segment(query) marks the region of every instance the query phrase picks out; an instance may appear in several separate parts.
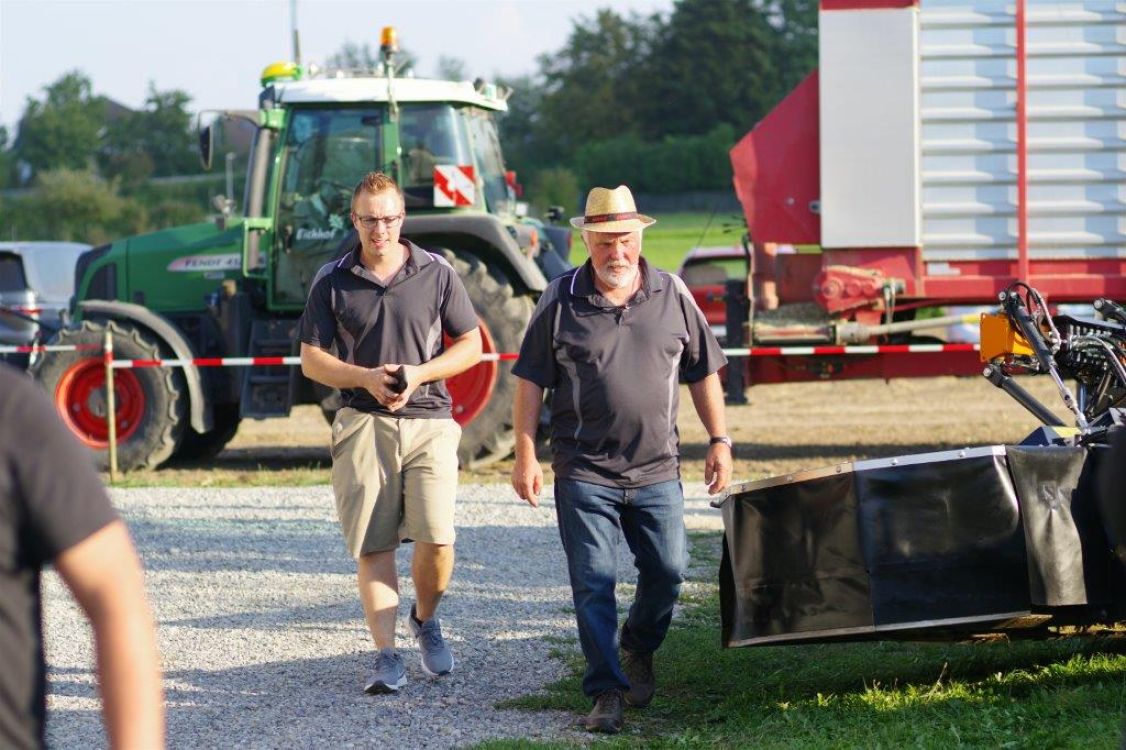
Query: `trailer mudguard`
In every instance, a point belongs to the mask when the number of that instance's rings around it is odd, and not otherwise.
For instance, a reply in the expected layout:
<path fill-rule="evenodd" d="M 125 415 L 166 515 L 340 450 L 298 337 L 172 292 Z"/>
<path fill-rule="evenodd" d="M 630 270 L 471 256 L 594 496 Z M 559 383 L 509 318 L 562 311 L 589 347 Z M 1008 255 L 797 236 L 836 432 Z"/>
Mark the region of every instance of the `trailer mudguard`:
<path fill-rule="evenodd" d="M 195 358 L 194 351 L 175 326 L 162 316 L 140 305 L 118 301 L 98 300 L 86 300 L 78 303 L 83 318 L 105 317 L 126 319 L 146 328 L 161 339 L 173 352 L 178 359 L 190 360 Z M 213 426 L 211 405 L 206 397 L 198 367 L 193 364 L 187 364 L 182 368 L 189 393 L 189 410 L 191 427 L 198 433 L 210 432 Z"/>
<path fill-rule="evenodd" d="M 447 238 L 466 236 L 476 239 L 480 249 L 485 252 L 480 258 L 486 261 L 501 262 L 512 269 L 512 278 L 524 287 L 524 291 L 541 292 L 547 287 L 547 279 L 533 261 L 522 253 L 517 243 L 501 221 L 491 215 L 456 214 L 424 215 L 408 215 L 404 223 L 403 235 L 424 247 L 434 246 L 435 242 L 442 247 L 462 249 L 463 244 Z"/>

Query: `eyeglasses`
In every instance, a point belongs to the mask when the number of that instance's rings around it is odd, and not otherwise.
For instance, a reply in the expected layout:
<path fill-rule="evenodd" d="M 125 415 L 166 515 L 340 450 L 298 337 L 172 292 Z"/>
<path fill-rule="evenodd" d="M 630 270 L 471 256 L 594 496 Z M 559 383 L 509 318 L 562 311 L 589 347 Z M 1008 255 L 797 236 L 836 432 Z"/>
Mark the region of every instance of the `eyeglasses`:
<path fill-rule="evenodd" d="M 389 229 L 395 226 L 404 218 L 404 213 L 397 214 L 399 215 L 381 217 L 375 216 L 359 216 L 354 214 L 354 219 L 360 223 L 364 228 L 370 230 L 375 229 L 379 224 Z"/>

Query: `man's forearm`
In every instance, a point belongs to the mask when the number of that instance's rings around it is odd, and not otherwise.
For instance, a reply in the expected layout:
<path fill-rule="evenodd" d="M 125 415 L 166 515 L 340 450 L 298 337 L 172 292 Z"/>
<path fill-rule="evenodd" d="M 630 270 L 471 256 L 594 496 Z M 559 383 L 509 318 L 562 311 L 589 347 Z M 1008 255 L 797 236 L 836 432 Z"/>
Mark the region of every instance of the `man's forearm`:
<path fill-rule="evenodd" d="M 418 366 L 421 382 L 433 382 L 455 376 L 476 365 L 481 359 L 482 347 L 480 329 L 474 330 L 455 339 L 445 350 L 442 354 L 429 361 Z"/>
<path fill-rule="evenodd" d="M 688 385 L 693 401 L 694 407 L 705 430 L 712 436 L 727 435 L 724 406 L 724 394 L 719 380 L 718 373 L 712 373 L 702 380 Z"/>
<path fill-rule="evenodd" d="M 301 363 L 302 373 L 308 378 L 324 385 L 339 388 L 361 388 L 365 386 L 365 379 L 371 377 L 370 369 L 344 362 L 330 353 L 308 344 L 301 343 Z"/>
<path fill-rule="evenodd" d="M 132 600 L 107 605 L 99 615 L 93 617 L 98 667 L 107 733 L 114 748 L 158 748 L 163 746 L 164 731 L 162 691 L 151 618 L 143 598 L 138 597 Z"/>
<path fill-rule="evenodd" d="M 515 450 L 517 458 L 535 458 L 535 438 L 539 422 L 539 417 L 543 401 L 543 395 L 544 389 L 532 382 L 516 376 L 516 390 L 514 402 L 514 414 Z"/>
<path fill-rule="evenodd" d="M 115 748 L 161 748 L 164 741 L 164 717 L 160 670 L 152 617 L 145 595 L 142 570 L 124 523 L 115 521 L 62 553 L 55 560 L 56 569 L 88 616 L 95 636 L 99 679 L 105 722 L 111 746 Z"/>

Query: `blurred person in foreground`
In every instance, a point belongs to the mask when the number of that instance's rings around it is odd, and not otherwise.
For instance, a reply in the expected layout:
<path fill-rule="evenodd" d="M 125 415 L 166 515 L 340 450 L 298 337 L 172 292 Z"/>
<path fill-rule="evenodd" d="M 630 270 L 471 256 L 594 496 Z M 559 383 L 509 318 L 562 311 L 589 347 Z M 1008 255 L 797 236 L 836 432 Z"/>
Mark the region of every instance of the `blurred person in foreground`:
<path fill-rule="evenodd" d="M 47 685 L 41 618 L 41 570 L 52 564 L 89 619 L 95 639 L 98 681 L 109 743 L 112 748 L 160 749 L 164 742 L 164 714 L 160 670 L 152 617 L 144 590 L 142 569 L 125 525 L 115 513 L 88 454 L 65 429 L 42 390 L 22 373 L 0 364 L 0 656 L 0 748 L 43 748 Z"/>
<path fill-rule="evenodd" d="M 399 237 L 406 210 L 399 186 L 383 173 L 371 172 L 354 189 L 351 218 L 360 238 L 359 246 L 321 268 L 312 283 L 300 330 L 302 371 L 308 378 L 341 389 L 343 402 L 332 424 L 332 479 L 338 515 L 349 552 L 357 560 L 358 588 L 366 620 L 377 650 L 375 672 L 365 688 L 368 694 L 395 693 L 407 682 L 405 666 L 394 645 L 399 598 L 395 553 L 402 541 L 413 541 L 412 575 L 416 599 L 407 621 L 420 649 L 422 671 L 434 677 L 450 673 L 455 659 L 443 637 L 436 611 L 451 578 L 454 564 L 454 505 L 457 486 L 459 426 L 452 418 L 452 401 L 443 381 L 472 367 L 480 360 L 482 344 L 477 316 L 462 282 L 445 259 Z M 443 332 L 452 340 L 444 346 Z"/>
<path fill-rule="evenodd" d="M 701 311 L 679 277 L 651 267 L 642 258 L 642 230 L 656 221 L 637 212 L 632 194 L 625 185 L 615 189 L 595 188 L 588 195 L 584 216 L 572 219 L 590 253 L 588 262 L 554 280 L 540 298 L 512 373 L 519 378 L 514 407 L 517 453 L 511 481 L 519 497 L 537 507 L 544 477 L 535 452 L 535 439 L 544 390 L 552 388 L 550 428 L 558 524 L 568 566 L 581 646 L 587 664 L 582 687 L 595 706 L 583 723 L 591 731 L 617 733 L 623 725 L 623 703 L 642 709 L 654 696 L 653 654 L 665 639 L 687 564 L 677 425 L 680 380 L 687 382 L 696 412 L 711 437 L 704 474 L 712 495 L 726 489 L 732 473 L 731 441 L 726 434 L 723 395 L 717 372 L 727 362 Z M 615 595 L 618 539 L 623 533 L 638 570 L 637 592 L 619 637 Z"/>

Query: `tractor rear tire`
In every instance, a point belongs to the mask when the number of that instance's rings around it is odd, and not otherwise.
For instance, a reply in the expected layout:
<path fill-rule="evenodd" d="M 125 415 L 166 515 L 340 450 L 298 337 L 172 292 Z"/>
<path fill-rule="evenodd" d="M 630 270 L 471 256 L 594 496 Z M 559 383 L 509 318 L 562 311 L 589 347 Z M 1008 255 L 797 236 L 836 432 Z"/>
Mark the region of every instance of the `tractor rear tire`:
<path fill-rule="evenodd" d="M 483 333 L 491 339 L 493 348 L 497 353 L 517 352 L 534 309 L 530 296 L 516 296 L 511 282 L 504 273 L 471 256 L 458 256 L 448 250 L 438 250 L 451 264 L 464 284 L 483 326 Z M 515 380 L 511 374 L 512 362 L 498 362 L 491 395 L 475 418 L 463 426 L 463 432 L 458 451 L 459 461 L 463 468 L 481 467 L 508 457 L 514 448 L 515 436 L 512 421 L 512 406 L 515 396 Z"/>
<path fill-rule="evenodd" d="M 179 447 L 173 457 L 173 461 L 205 461 L 219 454 L 235 435 L 241 422 L 239 404 L 220 404 L 213 407 L 213 429 L 206 433 L 198 433 L 189 426 L 186 431 Z"/>
<path fill-rule="evenodd" d="M 105 378 L 102 350 L 106 328 L 113 332 L 114 359 L 160 359 L 163 353 L 153 335 L 128 324 L 120 322 L 84 321 L 79 328 L 61 330 L 51 344 L 79 346 L 77 351 L 47 352 L 32 373 L 53 400 L 61 419 L 76 438 L 94 452 L 96 466 L 103 471 L 109 468 L 108 427 L 106 423 Z M 187 397 L 182 375 L 172 367 L 117 369 L 114 374 L 117 421 L 117 464 L 122 471 L 156 467 L 170 458 L 179 444 L 187 421 Z"/>

